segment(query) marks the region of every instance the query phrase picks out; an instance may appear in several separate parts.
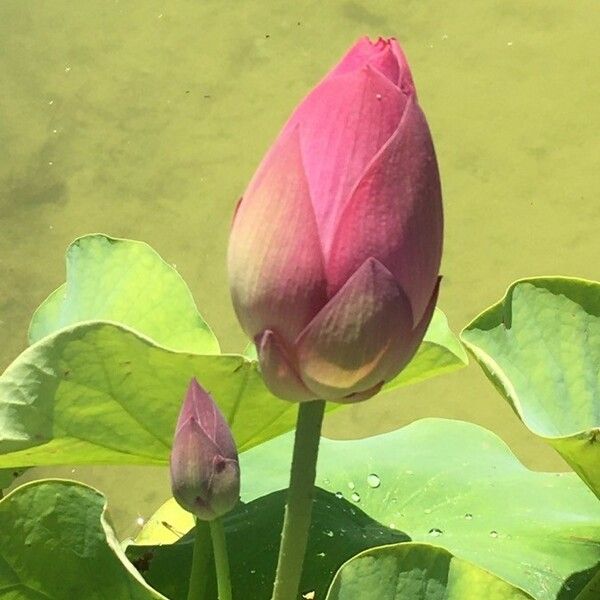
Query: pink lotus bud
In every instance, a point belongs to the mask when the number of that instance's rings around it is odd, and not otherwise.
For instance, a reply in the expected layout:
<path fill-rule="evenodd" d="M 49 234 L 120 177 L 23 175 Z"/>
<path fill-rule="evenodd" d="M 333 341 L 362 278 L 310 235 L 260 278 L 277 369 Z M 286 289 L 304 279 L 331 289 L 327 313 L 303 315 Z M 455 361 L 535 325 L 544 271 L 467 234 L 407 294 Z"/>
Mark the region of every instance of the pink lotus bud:
<path fill-rule="evenodd" d="M 231 432 L 226 421 L 209 394 L 200 386 L 196 380 L 192 378 L 178 420 L 170 460 L 171 482 L 173 495 L 180 505 L 201 520 L 212 520 L 230 511 L 238 501 L 240 490 L 240 472 L 237 451 Z"/>
<path fill-rule="evenodd" d="M 319 398 L 349 403 L 372 396 L 409 362 L 421 342 L 432 315 L 437 297 L 443 233 L 443 221 L 439 175 L 429 128 L 418 103 L 410 70 L 401 48 L 394 39 L 361 39 L 296 109 L 255 173 L 236 211 L 229 244 L 228 265 L 233 304 L 244 331 L 255 340 L 265 382 L 276 395 L 296 402 Z"/>

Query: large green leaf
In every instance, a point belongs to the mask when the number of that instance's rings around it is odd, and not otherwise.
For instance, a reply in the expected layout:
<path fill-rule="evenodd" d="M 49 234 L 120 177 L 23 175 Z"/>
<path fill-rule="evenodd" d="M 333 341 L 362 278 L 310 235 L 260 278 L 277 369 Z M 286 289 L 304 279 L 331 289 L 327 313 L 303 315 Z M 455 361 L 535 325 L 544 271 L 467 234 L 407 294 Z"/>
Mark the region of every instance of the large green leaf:
<path fill-rule="evenodd" d="M 337 499 L 333 494 L 317 489 L 304 572 L 301 585 L 303 593 L 314 591 L 316 598 L 323 598 L 329 584 L 340 565 L 360 551 L 376 545 L 405 541 L 407 537 L 401 532 L 392 530 L 374 521 L 347 501 Z M 223 519 L 227 538 L 235 600 L 268 600 L 271 596 L 275 572 L 286 493 L 279 491 L 259 498 L 245 505 L 241 505 Z M 187 535 L 178 543 L 160 546 L 149 546 L 150 539 L 146 538 L 143 545 L 129 546 L 126 554 L 139 567 L 149 584 L 173 600 L 186 600 L 186 581 L 172 576 L 174 572 L 189 572 L 191 565 L 193 535 Z M 171 504 L 161 510 L 160 525 L 170 535 L 182 536 L 172 524 L 178 522 L 180 511 Z M 155 527 L 150 527 L 156 536 L 161 534 Z"/>
<path fill-rule="evenodd" d="M 4 489 L 9 487 L 15 479 L 20 473 L 14 469 L 0 469 L 0 493 Z"/>
<path fill-rule="evenodd" d="M 67 252 L 67 283 L 52 294 L 38 309 L 31 324 L 30 337 L 34 344 L 16 359 L 0 378 L 0 467 L 70 464 L 166 464 L 179 406 L 190 377 L 195 376 L 212 393 L 231 423 L 240 452 L 293 428 L 297 407 L 273 397 L 263 384 L 254 359 L 238 355 L 219 355 L 216 340 L 198 313 L 184 281 L 153 250 L 143 243 L 92 235 L 78 239 Z M 448 328 L 444 315 L 438 311 L 431 326 L 430 342 L 426 342 L 397 385 L 405 385 L 464 365 L 460 343 Z"/>
<path fill-rule="evenodd" d="M 500 600 L 524 600 L 530 596 L 480 568 L 453 556 L 444 549 L 424 544 L 407 543 L 404 533 L 377 524 L 349 501 L 338 499 L 318 488 L 315 501 L 306 562 L 301 584 L 301 591 L 305 597 L 323 598 L 337 567 L 350 558 L 335 577 L 329 600 L 346 600 L 439 599 L 496 598 Z M 229 547 L 236 599 L 266 600 L 270 597 L 277 556 L 277 547 L 285 498 L 285 493 L 277 492 L 240 507 L 224 521 Z M 191 566 L 193 536 L 186 536 L 178 543 L 161 547 L 129 546 L 126 553 L 140 569 L 150 584 L 173 600 L 186 600 L 186 582 L 173 576 L 173 572 L 186 572 Z M 172 523 L 188 527 L 179 520 L 182 513 L 170 500 L 157 513 L 155 521 L 136 539 L 136 543 L 150 543 L 149 534 L 155 534 L 154 543 L 170 543 L 183 535 Z M 386 594 L 385 583 L 401 581 L 404 587 L 393 587 L 398 595 Z M 261 541 L 249 549 L 248 539 Z M 420 592 L 427 591 L 428 595 L 416 595 L 415 588 Z M 403 543 L 379 547 L 399 541 Z"/>
<path fill-rule="evenodd" d="M 293 428 L 297 407 L 272 396 L 265 387 L 254 363 L 238 355 L 199 355 L 169 351 L 123 326 L 107 323 L 90 322 L 64 329 L 47 337 L 25 350 L 0 378 L 0 467 L 64 464 L 167 464 L 175 424 L 184 394 L 191 377 L 195 376 L 212 394 L 230 423 L 240 452 Z"/>
<path fill-rule="evenodd" d="M 502 300 L 482 313 L 462 333 L 462 338 L 488 377 L 501 392 L 527 427 L 552 445 L 600 498 L 600 283 L 577 279 L 553 277 L 520 280 L 511 286 Z"/>
<path fill-rule="evenodd" d="M 178 273 L 144 243 L 92 235 L 75 241 L 67 251 L 67 283 L 54 292 L 35 313 L 30 330 L 31 345 L 0 377 L 0 467 L 64 464 L 165 464 L 168 460 L 174 425 L 188 381 L 193 375 L 211 391 L 230 422 L 241 451 L 293 428 L 297 408 L 274 397 L 263 384 L 255 364 L 238 355 L 218 355 L 218 343 L 199 314 L 188 289 Z"/>
<path fill-rule="evenodd" d="M 273 396 L 265 387 L 255 362 L 238 355 L 200 355 L 170 351 L 122 325 L 98 322 L 88 322 L 61 330 L 44 338 L 23 352 L 0 378 L 0 467 L 71 464 L 166 464 L 177 414 L 189 379 L 194 375 L 211 392 L 231 424 L 239 449 L 243 451 L 293 428 L 297 407 Z"/>
<path fill-rule="evenodd" d="M 457 556 L 484 568 L 540 599 L 556 598 L 563 585 L 577 591 L 590 577 L 590 572 L 600 561 L 600 504 L 574 473 L 537 473 L 526 469 L 503 442 L 490 432 L 473 424 L 439 419 L 425 419 L 394 432 L 357 441 L 322 440 L 316 484 L 353 501 L 375 521 L 404 532 L 414 541 L 436 543 Z M 292 437 L 287 434 L 251 451 L 242 458 L 244 478 L 243 498 L 247 500 L 286 485 Z"/>
<path fill-rule="evenodd" d="M 324 596 L 334 571 L 350 556 L 344 548 L 356 551 L 397 541 L 392 536 L 424 543 L 433 543 L 524 590 L 539 600 L 572 600 L 597 572 L 600 561 L 600 506 L 591 492 L 573 473 L 538 473 L 527 470 L 494 434 L 473 424 L 427 418 L 394 432 L 362 440 L 338 441 L 322 439 L 316 483 L 331 493 L 318 495 L 302 590 L 315 590 L 317 599 Z M 242 455 L 242 497 L 256 512 L 245 520 L 239 511 L 228 531 L 246 561 L 238 566 L 240 589 L 256 591 L 256 600 L 269 598 L 256 581 L 271 582 L 276 558 L 281 511 L 272 507 L 268 521 L 258 527 L 261 504 L 268 506 L 265 494 L 287 485 L 292 436 L 287 434 Z M 153 521 L 139 543 L 165 543 L 181 537 L 191 525 L 174 503 L 168 504 Z M 150 581 L 162 591 L 169 571 L 190 550 L 173 545 L 155 549 L 157 563 L 153 566 Z M 347 544 L 349 525 L 337 520 L 356 519 L 364 546 Z M 246 540 L 261 540 L 249 545 Z"/>
<path fill-rule="evenodd" d="M 178 541 L 187 533 L 194 528 L 195 518 L 192 514 L 180 507 L 180 506 L 173 497 L 166 501 L 145 521 L 143 526 L 132 541 L 138 545 L 153 545 L 172 544 Z"/>
<path fill-rule="evenodd" d="M 587 584 L 579 593 L 574 600 L 597 600 L 600 596 L 600 570 L 597 570 L 595 574 L 592 578 Z"/>
<path fill-rule="evenodd" d="M 163 595 L 151 589 L 126 558 L 106 519 L 104 497 L 95 490 L 74 482 L 55 480 L 43 480 L 21 486 L 0 501 L 0 598 L 8 600 L 72 600 L 76 599 L 97 600 L 138 600 L 165 599 Z"/>
<path fill-rule="evenodd" d="M 67 281 L 50 295 L 36 311 L 30 324 L 29 337 L 31 344 L 63 328 L 89 320 L 123 323 L 134 330 L 142 333 L 160 345 L 174 350 L 204 354 L 214 354 L 219 352 L 218 342 L 209 327 L 198 312 L 189 289 L 175 269 L 164 261 L 152 248 L 142 242 L 112 238 L 101 234 L 94 234 L 79 238 L 69 246 L 66 256 L 67 268 Z"/>
<path fill-rule="evenodd" d="M 336 575 L 326 600 L 462 600 L 469 599 L 520 600 L 531 599 L 531 596 L 484 570 L 466 561 L 457 558 L 443 548 L 419 543 L 404 543 L 366 550 L 347 562 Z"/>

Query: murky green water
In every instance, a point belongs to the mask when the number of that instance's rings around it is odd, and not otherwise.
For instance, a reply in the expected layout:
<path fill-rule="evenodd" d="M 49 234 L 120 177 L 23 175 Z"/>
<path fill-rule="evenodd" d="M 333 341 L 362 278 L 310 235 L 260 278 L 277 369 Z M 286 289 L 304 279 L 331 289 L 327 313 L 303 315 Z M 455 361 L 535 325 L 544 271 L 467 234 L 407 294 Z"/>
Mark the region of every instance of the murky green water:
<path fill-rule="evenodd" d="M 600 85 L 598 75 L 600 12 L 598 0 L 458 0 L 346 1 L 123 1 L 43 2 L 4 0 L 0 4 L 0 278 L 0 367 L 4 367 L 25 345 L 26 328 L 33 309 L 64 277 L 63 251 L 74 237 L 93 231 L 146 240 L 179 269 L 226 350 L 237 350 L 245 344 L 230 307 L 224 263 L 230 213 L 252 172 L 292 107 L 359 35 L 396 35 L 405 46 L 434 136 L 442 172 L 446 212 L 446 242 L 440 303 L 455 330 L 500 296 L 513 279 L 527 275 L 560 274 L 599 278 L 600 177 L 596 168 L 600 146 Z M 472 420 L 494 430 L 533 468 L 563 468 L 559 457 L 531 437 L 475 366 L 468 370 L 353 407 L 328 420 L 326 434 L 349 437 L 388 430 L 419 417 L 433 415 Z M 109 493 L 116 522 L 122 530 L 132 531 L 137 511 L 144 515 L 169 492 L 165 474 L 159 469 L 64 469 L 50 472 L 85 479 Z"/>

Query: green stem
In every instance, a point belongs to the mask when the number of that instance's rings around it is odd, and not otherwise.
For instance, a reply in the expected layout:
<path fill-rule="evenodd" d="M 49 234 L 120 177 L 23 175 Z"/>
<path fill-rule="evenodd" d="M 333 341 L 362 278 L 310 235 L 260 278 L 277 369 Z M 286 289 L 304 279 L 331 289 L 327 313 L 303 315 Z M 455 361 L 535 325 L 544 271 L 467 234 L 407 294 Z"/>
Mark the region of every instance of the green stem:
<path fill-rule="evenodd" d="M 320 400 L 306 403 L 300 403 L 297 422 L 289 487 L 282 532 L 282 536 L 272 600 L 295 600 L 298 596 L 298 591 L 307 544 L 314 494 L 314 485 L 321 428 L 326 403 Z"/>
<path fill-rule="evenodd" d="M 229 562 L 226 540 L 223 525 L 221 519 L 215 519 L 210 522 L 210 529 L 211 533 L 217 578 L 218 596 L 218 600 L 232 600 L 232 595 Z"/>
<path fill-rule="evenodd" d="M 213 551 L 210 542 L 210 528 L 208 522 L 196 520 L 195 533 L 191 573 L 190 576 L 187 600 L 205 600 L 209 598 L 210 589 L 213 578 L 213 566 L 212 555 Z"/>

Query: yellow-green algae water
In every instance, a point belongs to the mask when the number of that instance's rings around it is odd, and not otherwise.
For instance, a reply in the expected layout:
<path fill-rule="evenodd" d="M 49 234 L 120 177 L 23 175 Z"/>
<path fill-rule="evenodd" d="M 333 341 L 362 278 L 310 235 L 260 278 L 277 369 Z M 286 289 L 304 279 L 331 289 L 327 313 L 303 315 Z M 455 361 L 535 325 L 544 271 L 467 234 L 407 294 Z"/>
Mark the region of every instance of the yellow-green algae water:
<path fill-rule="evenodd" d="M 25 346 L 28 321 L 35 307 L 64 280 L 64 250 L 80 234 L 98 231 L 147 241 L 178 269 L 192 289 L 198 305 L 228 352 L 241 349 L 246 343 L 232 313 L 226 281 L 225 254 L 231 212 L 251 174 L 289 112 L 359 35 L 396 36 L 406 49 L 437 148 L 445 198 L 446 236 L 440 304 L 456 331 L 501 296 L 511 280 L 529 275 L 560 274 L 599 279 L 600 229 L 600 86 L 598 74 L 600 11 L 598 0 L 487 0 L 318 1 L 222 0 L 45 2 L 2 0 L 0 7 L 0 367 L 4 368 Z M 472 420 L 498 433 L 531 468 L 564 469 L 559 457 L 528 433 L 473 363 L 468 369 L 351 407 L 328 418 L 324 433 L 334 437 L 356 437 L 390 430 L 425 415 Z M 145 517 L 169 493 L 166 471 L 154 468 L 66 468 L 29 471 L 28 477 L 51 474 L 82 479 L 108 493 L 115 522 L 123 533 L 134 533 L 138 516 Z"/>

